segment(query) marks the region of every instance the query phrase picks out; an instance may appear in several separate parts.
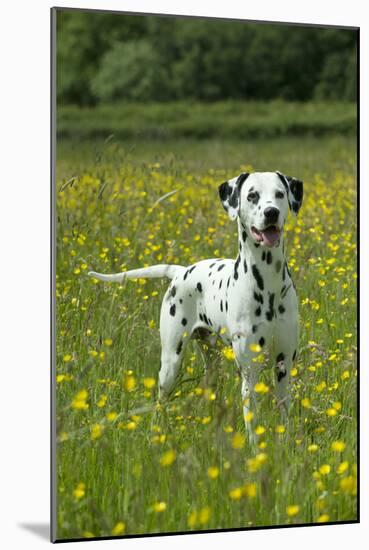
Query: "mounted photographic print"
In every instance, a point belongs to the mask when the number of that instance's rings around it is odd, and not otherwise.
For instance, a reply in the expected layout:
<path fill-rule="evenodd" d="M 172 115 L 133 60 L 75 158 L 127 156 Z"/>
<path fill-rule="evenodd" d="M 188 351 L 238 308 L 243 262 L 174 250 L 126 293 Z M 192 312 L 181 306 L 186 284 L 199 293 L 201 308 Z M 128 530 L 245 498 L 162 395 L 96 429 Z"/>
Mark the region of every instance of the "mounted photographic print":
<path fill-rule="evenodd" d="M 141 14 L 54 8 L 52 14 L 52 541 L 65 541 L 357 522 L 357 243 L 357 135 L 358 28 Z"/>

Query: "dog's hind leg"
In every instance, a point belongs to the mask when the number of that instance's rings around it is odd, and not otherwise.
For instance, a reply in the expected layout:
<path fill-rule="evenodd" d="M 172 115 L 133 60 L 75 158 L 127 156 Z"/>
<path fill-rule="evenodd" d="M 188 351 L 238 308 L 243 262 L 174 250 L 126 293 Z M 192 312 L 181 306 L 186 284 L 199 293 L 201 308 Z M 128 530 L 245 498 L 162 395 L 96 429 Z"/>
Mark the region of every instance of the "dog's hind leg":
<path fill-rule="evenodd" d="M 173 304 L 171 305 L 164 299 L 161 312 L 160 325 L 161 347 L 162 345 L 161 356 L 161 366 L 159 374 L 159 400 L 168 397 L 172 392 L 180 375 L 180 370 L 186 346 L 190 338 L 191 330 L 188 325 L 184 326 L 183 322 L 183 317 L 179 315 L 174 314 Z"/>

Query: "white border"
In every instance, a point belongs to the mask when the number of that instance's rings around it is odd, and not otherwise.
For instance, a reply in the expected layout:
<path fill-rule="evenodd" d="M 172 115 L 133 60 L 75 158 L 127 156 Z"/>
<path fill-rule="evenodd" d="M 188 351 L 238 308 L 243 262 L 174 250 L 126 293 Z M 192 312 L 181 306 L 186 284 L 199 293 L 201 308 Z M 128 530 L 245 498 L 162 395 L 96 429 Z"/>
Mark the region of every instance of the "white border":
<path fill-rule="evenodd" d="M 47 0 L 19 1 L 2 5 L 0 26 L 1 54 L 1 157 L 1 213 L 0 217 L 1 261 L 1 366 L 1 433 L 0 498 L 1 538 L 4 548 L 25 548 L 32 550 L 48 542 L 20 525 L 45 526 L 49 520 L 49 199 L 49 53 L 50 8 L 54 4 Z M 64 4 L 72 7 L 110 9 L 140 12 L 167 13 L 279 21 L 361 26 L 362 88 L 361 119 L 369 121 L 368 106 L 368 51 L 369 21 L 364 10 L 365 3 L 359 0 L 340 2 L 310 0 L 303 3 L 290 0 L 243 2 L 232 0 L 217 4 L 209 0 L 79 0 L 70 0 Z M 368 538 L 368 414 L 367 388 L 369 384 L 366 361 L 368 348 L 364 339 L 361 346 L 362 361 L 361 392 L 362 433 L 361 442 L 362 486 L 361 525 L 272 530 L 112 541 L 99 541 L 99 549 L 122 545 L 128 548 L 167 548 L 176 547 L 231 544 L 263 549 L 279 546 L 304 549 L 332 547 L 336 550 L 346 550 L 352 543 L 360 549 Z M 368 197 L 368 164 L 366 157 L 368 149 L 368 123 L 361 134 L 362 181 L 361 202 L 364 215 Z M 361 327 L 368 327 L 368 293 L 362 285 Z M 361 259 L 363 283 L 369 280 L 368 256 L 364 248 Z M 363 243 L 367 231 L 363 228 Z"/>

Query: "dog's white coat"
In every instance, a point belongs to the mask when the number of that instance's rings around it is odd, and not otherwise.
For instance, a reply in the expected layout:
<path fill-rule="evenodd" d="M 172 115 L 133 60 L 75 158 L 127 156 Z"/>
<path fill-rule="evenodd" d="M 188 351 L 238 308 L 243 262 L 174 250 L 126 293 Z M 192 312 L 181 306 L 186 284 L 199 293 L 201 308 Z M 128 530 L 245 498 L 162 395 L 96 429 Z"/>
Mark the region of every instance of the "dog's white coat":
<path fill-rule="evenodd" d="M 175 387 L 187 342 L 196 329 L 201 328 L 217 335 L 226 345 L 232 345 L 242 380 L 242 396 L 245 415 L 256 406 L 254 386 L 258 382 L 261 364 L 252 360 L 257 356 L 254 344 L 258 344 L 268 353 L 275 372 L 277 402 L 288 408 L 288 386 L 290 370 L 298 348 L 298 310 L 296 294 L 284 254 L 283 229 L 290 206 L 296 213 L 301 206 L 302 196 L 297 199 L 291 191 L 290 183 L 293 178 L 287 178 L 278 173 L 254 173 L 229 180 L 222 185 L 221 200 L 231 219 L 237 218 L 239 251 L 237 259 L 214 259 L 204 260 L 190 266 L 160 265 L 109 275 L 92 272 L 88 274 L 102 280 L 121 282 L 126 278 L 147 278 L 168 277 L 172 281 L 163 299 L 160 320 L 160 329 L 162 349 L 159 382 L 161 396 L 170 394 Z M 266 227 L 265 210 L 268 206 L 279 210 L 277 224 L 281 231 L 279 242 L 271 248 L 256 242 L 251 227 L 262 229 Z M 256 193 L 257 199 L 250 200 Z"/>

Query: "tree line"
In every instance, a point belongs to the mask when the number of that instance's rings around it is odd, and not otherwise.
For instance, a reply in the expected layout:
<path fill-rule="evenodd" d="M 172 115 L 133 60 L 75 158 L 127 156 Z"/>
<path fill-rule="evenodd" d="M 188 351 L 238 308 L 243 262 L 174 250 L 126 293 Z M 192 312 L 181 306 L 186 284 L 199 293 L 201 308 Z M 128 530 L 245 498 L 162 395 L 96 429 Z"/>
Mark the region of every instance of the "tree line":
<path fill-rule="evenodd" d="M 357 64 L 357 31 L 347 28 L 333 28 L 206 19 L 154 16 L 146 16 L 60 9 L 57 13 L 57 95 L 59 104 L 71 104 L 88 106 L 125 100 L 148 102 L 191 100 L 212 102 L 227 99 L 269 100 L 278 98 L 291 101 L 324 100 L 341 100 L 352 101 L 356 100 Z"/>

